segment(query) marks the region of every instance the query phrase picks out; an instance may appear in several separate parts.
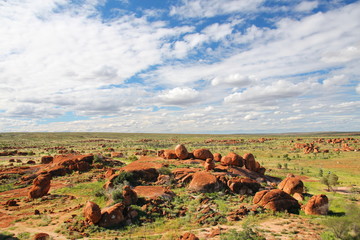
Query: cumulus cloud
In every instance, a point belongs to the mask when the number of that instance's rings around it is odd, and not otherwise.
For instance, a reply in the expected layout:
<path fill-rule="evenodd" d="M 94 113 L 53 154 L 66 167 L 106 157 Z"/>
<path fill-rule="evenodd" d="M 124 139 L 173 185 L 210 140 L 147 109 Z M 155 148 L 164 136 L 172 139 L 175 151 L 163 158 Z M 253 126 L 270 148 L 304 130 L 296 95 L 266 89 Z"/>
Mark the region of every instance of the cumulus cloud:
<path fill-rule="evenodd" d="M 200 94 L 197 90 L 190 88 L 180 88 L 178 87 L 173 89 L 165 91 L 158 96 L 158 98 L 161 102 L 162 103 L 166 105 L 185 105 L 195 103 L 199 98 Z"/>
<path fill-rule="evenodd" d="M 214 78 L 211 82 L 213 86 L 222 85 L 226 85 L 238 87 L 244 87 L 250 84 L 255 81 L 256 81 L 256 77 L 252 75 L 248 76 L 244 76 L 234 73 L 236 74 L 231 74 L 225 77 L 218 77 Z"/>
<path fill-rule="evenodd" d="M 302 95 L 307 89 L 305 84 L 293 84 L 290 82 L 280 80 L 268 86 L 257 86 L 249 88 L 242 92 L 237 92 L 230 95 L 224 98 L 224 103 L 258 103 L 266 105 L 268 102 L 272 102 L 277 100 L 296 97 Z"/>
<path fill-rule="evenodd" d="M 360 94 L 360 84 L 356 86 L 356 91 L 359 95 Z"/>

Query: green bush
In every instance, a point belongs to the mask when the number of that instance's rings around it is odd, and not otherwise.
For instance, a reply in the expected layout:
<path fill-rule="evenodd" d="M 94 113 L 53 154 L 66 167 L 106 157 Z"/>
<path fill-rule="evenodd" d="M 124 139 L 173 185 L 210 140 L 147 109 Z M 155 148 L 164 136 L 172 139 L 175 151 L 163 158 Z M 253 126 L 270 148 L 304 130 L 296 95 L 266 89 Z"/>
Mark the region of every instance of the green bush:
<path fill-rule="evenodd" d="M 126 186 L 126 183 L 132 183 L 136 180 L 134 174 L 130 172 L 128 172 L 122 171 L 124 172 L 120 172 L 118 176 L 113 180 L 113 184 L 116 185 L 120 185 L 125 184 Z"/>
<path fill-rule="evenodd" d="M 165 167 L 160 167 L 162 168 L 158 169 L 159 174 L 164 175 L 170 175 L 171 174 L 171 170 L 169 168 Z"/>

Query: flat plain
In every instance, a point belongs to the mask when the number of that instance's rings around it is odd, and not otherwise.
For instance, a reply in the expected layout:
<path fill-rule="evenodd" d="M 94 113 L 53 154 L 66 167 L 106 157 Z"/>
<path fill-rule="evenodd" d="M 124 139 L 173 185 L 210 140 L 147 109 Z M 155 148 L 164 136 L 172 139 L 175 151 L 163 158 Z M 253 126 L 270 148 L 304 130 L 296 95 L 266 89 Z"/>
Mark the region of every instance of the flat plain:
<path fill-rule="evenodd" d="M 139 134 L 123 133 L 0 133 L 0 239 L 33 239 L 37 233 L 46 233 L 53 239 L 197 239 L 249 239 L 359 239 L 360 201 L 360 132 L 348 133 L 312 133 L 257 135 Z M 302 182 L 301 198 L 296 200 L 300 207 L 294 212 L 289 209 L 275 210 L 254 201 L 257 192 L 277 190 L 281 181 L 291 175 Z M 109 207 L 121 205 L 122 213 L 118 223 L 112 224 L 95 221 L 83 214 L 88 201 L 98 204 L 103 218 Z M 207 157 L 203 160 L 194 153 L 198 149 L 207 149 L 215 157 L 215 153 L 225 156 L 232 152 L 241 158 L 240 164 L 226 164 L 223 159 L 213 162 L 216 166 L 206 170 Z M 311 197 L 325 194 L 328 200 L 325 214 L 309 214 L 304 210 Z M 39 176 L 51 174 L 50 188 L 41 196 L 35 197 L 30 194 Z M 173 151 L 179 143 L 185 146 L 189 155 L 183 159 L 160 154 L 162 150 L 169 149 Z M 127 204 L 124 186 L 128 185 L 137 195 L 137 199 Z M 248 153 L 252 154 L 256 168 L 247 167 L 245 159 Z M 233 185 L 248 178 L 252 185 Z M 216 182 L 201 185 L 204 178 L 213 178 Z M 326 184 L 324 180 L 330 176 L 338 177 Z M 202 176 L 200 183 L 193 182 L 201 172 Z M 49 156 L 53 158 L 47 162 L 44 157 Z"/>

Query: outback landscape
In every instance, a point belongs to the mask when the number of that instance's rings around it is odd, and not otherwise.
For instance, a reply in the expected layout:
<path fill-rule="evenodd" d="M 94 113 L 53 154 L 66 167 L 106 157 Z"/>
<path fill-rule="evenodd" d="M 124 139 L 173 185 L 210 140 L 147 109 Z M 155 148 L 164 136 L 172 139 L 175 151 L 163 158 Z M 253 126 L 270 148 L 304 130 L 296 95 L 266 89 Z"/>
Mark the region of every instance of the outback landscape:
<path fill-rule="evenodd" d="M 0 133 L 0 239 L 182 239 L 360 239 L 360 165 L 359 161 L 360 133 L 349 133 L 276 134 L 270 135 L 217 135 L 94 133 Z"/>

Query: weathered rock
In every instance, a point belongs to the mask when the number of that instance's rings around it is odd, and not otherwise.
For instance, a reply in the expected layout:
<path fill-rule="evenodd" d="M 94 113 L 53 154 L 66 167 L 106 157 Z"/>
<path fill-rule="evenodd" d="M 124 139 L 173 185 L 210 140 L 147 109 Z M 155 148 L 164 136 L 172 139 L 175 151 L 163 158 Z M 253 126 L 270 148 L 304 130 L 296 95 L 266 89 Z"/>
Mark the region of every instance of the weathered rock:
<path fill-rule="evenodd" d="M 175 149 L 175 153 L 180 160 L 182 160 L 187 159 L 189 154 L 185 146 L 181 144 L 180 144 L 176 146 Z"/>
<path fill-rule="evenodd" d="M 244 164 L 246 169 L 248 169 L 252 171 L 257 171 L 257 167 L 256 163 L 255 158 L 251 153 L 248 153 L 244 154 L 243 158 Z"/>
<path fill-rule="evenodd" d="M 163 164 L 157 162 L 149 161 L 145 158 L 143 159 L 145 160 L 139 160 L 132 162 L 126 166 L 121 168 L 124 171 L 133 173 L 136 179 L 140 179 L 146 181 L 156 181 L 158 177 L 159 173 L 157 170 L 164 166 Z"/>
<path fill-rule="evenodd" d="M 65 167 L 61 166 L 57 166 L 50 168 L 48 171 L 48 172 L 52 177 L 59 176 L 65 176 L 67 172 L 67 169 Z"/>
<path fill-rule="evenodd" d="M 215 163 L 216 162 L 220 162 L 222 157 L 223 156 L 219 153 L 215 153 L 213 154 L 214 158 Z"/>
<path fill-rule="evenodd" d="M 303 194 L 299 193 L 297 193 L 297 192 L 293 194 L 293 197 L 298 201 L 304 201 L 304 197 Z"/>
<path fill-rule="evenodd" d="M 125 206 L 129 206 L 135 204 L 136 204 L 137 200 L 138 200 L 137 193 L 130 188 L 130 186 L 125 186 L 124 185 L 122 194 L 124 199 L 123 200 L 123 204 L 124 202 Z"/>
<path fill-rule="evenodd" d="M 52 162 L 53 161 L 53 157 L 51 156 L 43 156 L 41 159 L 41 164 L 48 164 Z"/>
<path fill-rule="evenodd" d="M 236 177 L 238 178 L 233 178 L 228 181 L 227 184 L 229 188 L 232 192 L 237 193 L 243 195 L 252 195 L 257 192 L 258 192 L 261 186 L 257 181 L 249 178 L 242 178 Z"/>
<path fill-rule="evenodd" d="M 159 156 L 165 159 L 177 159 L 178 157 L 176 153 L 175 154 L 175 150 L 169 149 L 165 149 L 167 150 L 161 150 L 158 152 L 158 156 Z"/>
<path fill-rule="evenodd" d="M 225 156 L 221 158 L 221 164 L 225 166 L 237 166 L 242 167 L 243 165 L 243 161 L 242 157 L 237 154 L 233 152 L 230 152 Z"/>
<path fill-rule="evenodd" d="M 28 194 L 28 197 L 31 198 L 39 198 L 47 194 L 50 188 L 51 176 L 50 174 L 41 174 L 36 178 L 34 179 L 32 188 L 30 190 Z"/>
<path fill-rule="evenodd" d="M 171 200 L 175 195 L 175 193 L 173 192 L 168 188 L 160 186 L 138 186 L 133 189 L 136 193 L 138 197 L 142 197 L 146 199 L 154 199 L 159 198 Z"/>
<path fill-rule="evenodd" d="M 125 209 L 125 205 L 121 203 L 118 203 L 110 207 L 102 209 L 101 214 L 101 218 L 99 222 L 98 221 L 99 226 L 107 228 L 108 227 L 113 227 L 118 226 L 125 221 L 125 218 L 123 214 L 123 210 Z"/>
<path fill-rule="evenodd" d="M 291 195 L 295 194 L 293 193 L 298 193 L 302 194 L 304 190 L 304 185 L 302 181 L 299 178 L 295 177 L 288 177 L 283 180 L 283 181 L 279 183 L 278 188 Z"/>
<path fill-rule="evenodd" d="M 207 159 L 206 160 L 206 161 L 204 165 L 204 167 L 206 171 L 210 171 L 214 169 L 215 167 L 215 161 L 213 159 L 209 158 Z"/>
<path fill-rule="evenodd" d="M 197 238 L 195 234 L 188 232 L 185 233 L 176 240 L 199 240 L 198 236 Z"/>
<path fill-rule="evenodd" d="M 327 196 L 323 194 L 319 195 L 316 195 L 312 197 L 304 207 L 305 214 L 308 215 L 326 215 L 328 214 L 329 206 L 329 202 Z"/>
<path fill-rule="evenodd" d="M 101 212 L 100 208 L 96 203 L 89 201 L 88 201 L 85 206 L 83 212 L 84 210 L 84 215 L 86 220 L 90 221 L 91 223 L 95 224 L 99 222 L 101 218 Z"/>
<path fill-rule="evenodd" d="M 105 173 L 105 178 L 107 178 L 107 179 L 111 177 L 111 176 L 115 174 L 115 170 L 113 169 L 108 169 Z"/>
<path fill-rule="evenodd" d="M 12 199 L 10 200 L 9 200 L 4 204 L 7 206 L 18 206 L 17 201 Z"/>
<path fill-rule="evenodd" d="M 191 190 L 197 192 L 215 192 L 219 190 L 220 190 L 220 185 L 217 180 L 215 176 L 208 172 L 203 171 L 201 172 L 197 172 L 193 174 L 192 179 L 188 187 Z"/>
<path fill-rule="evenodd" d="M 205 160 L 208 158 L 214 159 L 212 158 L 214 158 L 212 152 L 211 154 L 210 150 L 206 149 L 197 149 L 193 151 L 194 158 L 198 159 Z"/>
<path fill-rule="evenodd" d="M 281 190 L 277 189 L 272 189 L 274 190 L 264 190 L 256 193 L 254 197 L 253 202 L 255 204 L 257 204 L 267 209 L 275 211 L 285 211 L 285 210 L 292 213 L 298 213 L 300 208 L 298 201 L 285 192 Z"/>
<path fill-rule="evenodd" d="M 37 233 L 37 235 L 36 233 L 32 239 L 35 240 L 50 240 L 50 235 L 46 233 Z"/>

